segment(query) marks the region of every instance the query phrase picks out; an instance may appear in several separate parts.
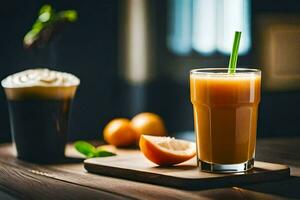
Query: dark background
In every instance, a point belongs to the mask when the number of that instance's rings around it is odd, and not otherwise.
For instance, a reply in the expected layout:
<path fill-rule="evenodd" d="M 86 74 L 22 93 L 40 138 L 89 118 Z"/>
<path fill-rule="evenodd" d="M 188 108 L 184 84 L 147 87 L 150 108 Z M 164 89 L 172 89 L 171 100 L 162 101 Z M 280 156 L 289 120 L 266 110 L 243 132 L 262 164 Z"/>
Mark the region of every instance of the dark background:
<path fill-rule="evenodd" d="M 74 102 L 71 121 L 70 140 L 82 138 L 88 139 L 97 138 L 102 138 L 102 130 L 104 125 L 114 117 L 131 117 L 138 112 L 145 111 L 156 112 L 163 117 L 170 132 L 193 130 L 193 122 L 192 107 L 189 100 L 188 69 L 186 67 L 186 74 L 182 74 L 182 79 L 178 80 L 168 76 L 167 69 L 163 67 L 165 58 L 177 59 L 165 52 L 165 39 L 166 13 L 167 5 L 166 1 L 152 1 L 155 8 L 156 22 L 157 46 L 159 54 L 157 58 L 158 68 L 155 78 L 146 84 L 134 85 L 126 82 L 119 72 L 122 67 L 119 58 L 119 37 L 123 31 L 120 27 L 120 1 L 114 0 L 93 0 L 85 1 L 75 0 L 71 1 L 63 0 L 49 1 L 29 0 L 25 1 L 9 0 L 2 0 L 0 8 L 0 78 L 4 79 L 8 75 L 28 68 L 39 67 L 45 67 L 73 73 L 82 80 Z M 279 136 L 291 136 L 300 135 L 300 90 L 287 90 L 274 92 L 263 89 L 259 121 L 258 137 Z M 29 29 L 36 18 L 39 8 L 46 3 L 52 4 L 56 10 L 71 9 L 78 10 L 79 18 L 77 22 L 68 26 L 60 36 L 53 41 L 50 47 L 35 51 L 27 51 L 23 49 L 22 38 Z M 253 0 L 252 5 L 252 22 L 254 26 L 256 14 L 273 13 L 300 14 L 300 1 L 294 0 Z M 0 92 L 0 142 L 10 141 L 10 133 L 7 106 L 3 91 Z M 261 66 L 254 50 L 260 46 L 256 42 L 254 33 L 252 49 L 249 54 L 240 60 L 241 65 Z M 134 96 L 136 91 L 143 91 L 146 98 L 146 103 L 142 109 L 132 109 L 135 105 Z M 223 67 L 227 64 L 228 58 L 223 56 Z M 264 30 L 255 30 L 255 25 L 252 32 L 258 32 Z M 210 64 L 214 65 L 214 60 L 210 59 Z"/>

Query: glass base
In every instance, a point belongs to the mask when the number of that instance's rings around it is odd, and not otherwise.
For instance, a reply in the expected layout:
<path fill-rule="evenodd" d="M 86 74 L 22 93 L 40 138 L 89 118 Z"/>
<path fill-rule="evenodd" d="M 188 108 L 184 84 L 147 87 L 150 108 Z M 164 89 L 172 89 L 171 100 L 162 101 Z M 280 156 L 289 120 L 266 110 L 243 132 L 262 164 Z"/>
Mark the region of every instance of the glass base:
<path fill-rule="evenodd" d="M 218 164 L 205 162 L 198 159 L 198 165 L 202 171 L 208 172 L 219 173 L 235 173 L 248 171 L 254 167 L 254 159 L 249 160 L 243 163 L 233 164 Z"/>

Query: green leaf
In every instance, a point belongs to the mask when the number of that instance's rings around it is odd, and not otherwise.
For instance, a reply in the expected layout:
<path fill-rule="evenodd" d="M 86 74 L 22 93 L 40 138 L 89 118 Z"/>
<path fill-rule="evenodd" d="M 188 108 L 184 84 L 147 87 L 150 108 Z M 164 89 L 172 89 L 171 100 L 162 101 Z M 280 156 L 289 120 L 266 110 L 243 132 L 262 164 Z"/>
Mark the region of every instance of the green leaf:
<path fill-rule="evenodd" d="M 98 148 L 97 146 L 96 152 L 97 150 L 96 157 L 102 157 L 115 156 L 116 154 L 112 152 L 108 151 L 104 149 L 100 146 Z"/>
<path fill-rule="evenodd" d="M 117 154 L 111 152 L 104 149 L 100 146 L 96 148 L 91 144 L 85 141 L 76 141 L 74 145 L 76 150 L 87 157 L 87 158 L 100 157 L 104 157 L 113 156 Z"/>
<path fill-rule="evenodd" d="M 47 4 L 46 4 L 42 6 L 39 11 L 39 15 L 41 15 L 45 13 L 53 13 L 54 11 L 51 5 Z"/>
<path fill-rule="evenodd" d="M 97 151 L 96 157 L 105 157 L 114 156 L 117 154 L 104 150 L 99 150 L 101 151 Z"/>
<path fill-rule="evenodd" d="M 75 22 L 77 20 L 78 16 L 76 10 L 64 10 L 56 13 L 54 9 L 51 5 L 47 4 L 41 7 L 39 11 L 38 17 L 32 26 L 31 30 L 25 35 L 23 39 L 23 43 L 25 48 L 31 48 L 36 46 L 40 46 L 46 44 L 52 39 L 54 35 L 58 34 L 58 30 L 62 30 L 62 29 L 66 24 Z"/>
<path fill-rule="evenodd" d="M 78 16 L 77 12 L 74 10 L 64 10 L 66 11 L 61 11 L 57 13 L 57 18 L 58 20 L 62 20 L 62 19 L 66 20 L 70 22 L 73 22 L 77 20 Z"/>
<path fill-rule="evenodd" d="M 91 144 L 87 142 L 83 141 L 77 141 L 74 145 L 77 151 L 78 151 L 82 154 L 90 158 L 95 156 L 97 153 L 97 151 L 95 147 Z"/>

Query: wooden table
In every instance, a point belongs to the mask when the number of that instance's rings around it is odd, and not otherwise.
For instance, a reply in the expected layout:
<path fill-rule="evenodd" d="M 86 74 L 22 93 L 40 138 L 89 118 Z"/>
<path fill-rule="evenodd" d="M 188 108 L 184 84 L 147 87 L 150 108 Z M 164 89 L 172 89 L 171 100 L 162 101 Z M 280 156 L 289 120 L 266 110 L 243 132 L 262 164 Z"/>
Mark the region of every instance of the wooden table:
<path fill-rule="evenodd" d="M 70 160 L 70 163 L 57 164 L 53 165 L 41 165 L 29 163 L 16 159 L 12 154 L 12 150 L 11 145 L 5 144 L 0 146 L 0 199 L 165 199 L 262 199 L 300 199 L 300 137 L 295 138 L 284 138 L 262 139 L 258 141 L 256 158 L 261 161 L 276 162 L 290 165 L 292 177 L 283 181 L 254 184 L 241 187 L 220 188 L 196 191 L 187 191 L 143 183 L 91 174 L 87 173 L 84 169 L 81 159 Z M 74 154 L 74 152 L 68 147 L 68 154 Z"/>

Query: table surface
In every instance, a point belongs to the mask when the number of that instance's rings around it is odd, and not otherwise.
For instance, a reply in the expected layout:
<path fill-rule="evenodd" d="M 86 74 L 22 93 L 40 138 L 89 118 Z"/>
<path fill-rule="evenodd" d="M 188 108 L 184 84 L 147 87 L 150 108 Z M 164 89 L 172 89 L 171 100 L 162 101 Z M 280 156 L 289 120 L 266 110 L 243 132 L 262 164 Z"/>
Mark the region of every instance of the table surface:
<path fill-rule="evenodd" d="M 13 156 L 11 144 L 6 144 L 0 145 L 0 198 L 3 199 L 300 199 L 300 137 L 294 138 L 271 138 L 258 140 L 257 148 L 256 159 L 262 161 L 286 164 L 291 167 L 291 177 L 284 180 L 273 182 L 267 182 L 239 187 L 221 188 L 193 191 L 182 190 L 121 179 L 87 173 L 83 168 L 82 159 L 71 159 L 64 163 L 48 165 L 35 164 L 26 162 L 17 159 Z M 67 154 L 76 156 L 76 152 L 69 146 L 67 149 Z"/>

